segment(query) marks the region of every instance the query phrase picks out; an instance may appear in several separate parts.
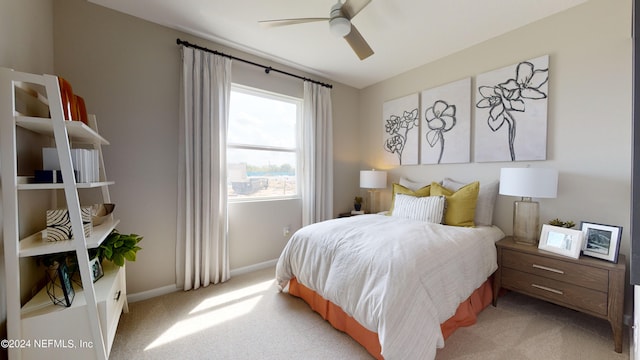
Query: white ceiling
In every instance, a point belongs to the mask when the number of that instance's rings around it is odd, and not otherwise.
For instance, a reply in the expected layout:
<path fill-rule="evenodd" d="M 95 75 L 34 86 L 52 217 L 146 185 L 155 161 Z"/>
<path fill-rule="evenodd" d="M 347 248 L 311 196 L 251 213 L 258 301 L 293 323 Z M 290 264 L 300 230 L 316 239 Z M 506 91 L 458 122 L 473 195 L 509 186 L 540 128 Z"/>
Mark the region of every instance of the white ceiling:
<path fill-rule="evenodd" d="M 363 61 L 359 60 L 344 39 L 334 37 L 329 31 L 328 23 L 320 22 L 269 28 L 258 25 L 259 20 L 306 17 L 328 17 L 330 8 L 336 0 L 137 0 L 88 0 L 100 5 L 237 49 L 360 89 L 456 52 L 586 1 L 586 0 L 374 0 L 354 18 L 352 22 L 376 53 Z"/>

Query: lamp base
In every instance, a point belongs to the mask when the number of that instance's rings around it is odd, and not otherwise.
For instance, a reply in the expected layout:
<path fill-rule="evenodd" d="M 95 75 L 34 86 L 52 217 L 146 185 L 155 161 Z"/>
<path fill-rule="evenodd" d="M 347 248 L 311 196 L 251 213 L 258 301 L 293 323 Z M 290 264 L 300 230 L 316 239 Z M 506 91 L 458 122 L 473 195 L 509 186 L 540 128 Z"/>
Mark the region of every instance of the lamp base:
<path fill-rule="evenodd" d="M 530 200 L 530 198 L 523 198 L 523 201 L 514 201 L 513 234 L 514 240 L 518 243 L 535 246 L 537 246 L 540 232 L 539 219 L 539 203 Z"/>
<path fill-rule="evenodd" d="M 368 190 L 369 194 L 370 201 L 369 204 L 369 213 L 375 214 L 378 210 L 377 209 L 377 196 L 379 191 L 375 190 Z"/>

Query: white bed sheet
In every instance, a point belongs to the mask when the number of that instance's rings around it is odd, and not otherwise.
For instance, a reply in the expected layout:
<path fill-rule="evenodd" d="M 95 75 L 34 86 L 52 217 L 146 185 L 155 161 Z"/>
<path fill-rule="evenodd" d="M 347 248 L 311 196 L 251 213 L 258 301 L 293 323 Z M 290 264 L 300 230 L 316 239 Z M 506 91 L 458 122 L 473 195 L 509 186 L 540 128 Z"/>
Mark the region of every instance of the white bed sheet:
<path fill-rule="evenodd" d="M 282 290 L 294 276 L 302 284 L 340 307 L 364 327 L 378 334 L 385 359 L 433 359 L 437 349 L 445 345 L 439 325 L 454 315 L 458 306 L 497 269 L 495 242 L 504 237 L 504 233 L 495 226 L 468 228 L 448 226 L 382 215 L 361 215 L 312 224 L 297 231 L 286 245 L 277 263 L 276 279 Z"/>

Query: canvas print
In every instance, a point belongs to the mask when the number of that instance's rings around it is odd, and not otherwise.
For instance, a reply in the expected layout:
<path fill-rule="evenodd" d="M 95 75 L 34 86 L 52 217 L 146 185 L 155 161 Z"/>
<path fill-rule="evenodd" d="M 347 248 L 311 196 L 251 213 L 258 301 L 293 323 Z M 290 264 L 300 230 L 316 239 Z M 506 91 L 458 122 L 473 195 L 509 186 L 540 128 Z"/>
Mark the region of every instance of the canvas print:
<path fill-rule="evenodd" d="M 546 160 L 547 113 L 549 56 L 545 55 L 534 59 L 523 61 L 513 65 L 482 74 L 477 76 L 476 83 L 477 88 L 475 109 L 476 113 L 475 136 L 475 158 L 476 162 Z"/>
<path fill-rule="evenodd" d="M 384 129 L 383 136 L 383 144 L 385 156 L 385 163 L 392 165 L 414 165 L 418 164 L 419 140 L 419 102 L 418 93 L 388 101 L 383 104 L 383 125 Z"/>
<path fill-rule="evenodd" d="M 421 95 L 421 104 L 422 114 L 420 143 L 421 141 L 421 153 L 420 160 L 421 164 L 462 163 L 470 162 L 471 96 L 471 78 L 468 78 L 423 91 Z"/>

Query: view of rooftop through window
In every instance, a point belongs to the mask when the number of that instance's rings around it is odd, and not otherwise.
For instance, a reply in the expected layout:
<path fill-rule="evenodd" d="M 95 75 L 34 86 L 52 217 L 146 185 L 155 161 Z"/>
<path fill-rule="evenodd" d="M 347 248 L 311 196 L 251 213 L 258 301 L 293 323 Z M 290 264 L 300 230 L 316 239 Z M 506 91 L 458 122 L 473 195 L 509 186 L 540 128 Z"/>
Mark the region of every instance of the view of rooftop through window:
<path fill-rule="evenodd" d="M 298 127 L 302 109 L 302 100 L 255 89 L 234 85 L 231 92 L 229 116 L 227 156 L 228 174 L 228 199 L 246 199 L 294 197 L 298 195 L 297 172 L 299 158 L 297 145 Z"/>

